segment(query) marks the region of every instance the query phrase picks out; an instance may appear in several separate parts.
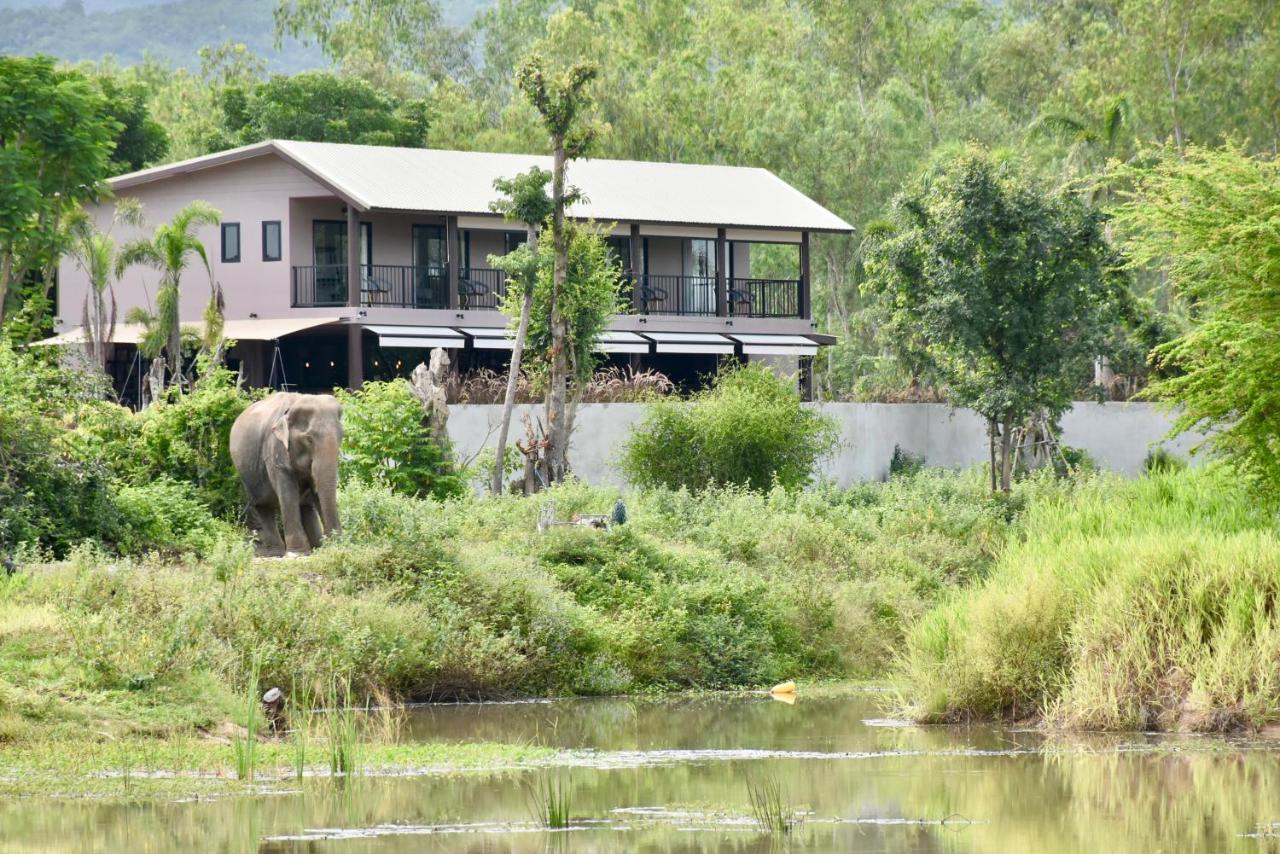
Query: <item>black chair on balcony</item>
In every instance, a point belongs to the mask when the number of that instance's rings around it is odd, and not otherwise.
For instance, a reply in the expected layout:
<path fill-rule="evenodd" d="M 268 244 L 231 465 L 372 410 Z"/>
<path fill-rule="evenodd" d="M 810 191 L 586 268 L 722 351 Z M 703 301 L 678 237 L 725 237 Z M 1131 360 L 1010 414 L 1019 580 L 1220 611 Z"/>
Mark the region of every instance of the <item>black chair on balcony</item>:
<path fill-rule="evenodd" d="M 651 304 L 659 306 L 665 303 L 669 298 L 668 292 L 664 288 L 652 286 L 646 283 L 637 284 L 640 301 L 640 310 L 642 314 L 648 314 L 651 310 Z"/>
<path fill-rule="evenodd" d="M 727 293 L 727 297 L 730 308 L 730 314 L 737 316 L 743 316 L 748 317 L 752 316 L 753 310 L 753 297 L 748 291 L 737 288 L 730 287 Z"/>
<path fill-rule="evenodd" d="M 489 286 L 467 274 L 459 277 L 459 302 L 462 309 L 481 307 L 486 302 L 483 298 L 490 294 Z"/>
<path fill-rule="evenodd" d="M 367 306 L 380 304 L 386 301 L 386 297 L 391 291 L 390 286 L 385 282 L 378 279 L 369 268 L 361 267 L 360 283 L 362 304 Z"/>

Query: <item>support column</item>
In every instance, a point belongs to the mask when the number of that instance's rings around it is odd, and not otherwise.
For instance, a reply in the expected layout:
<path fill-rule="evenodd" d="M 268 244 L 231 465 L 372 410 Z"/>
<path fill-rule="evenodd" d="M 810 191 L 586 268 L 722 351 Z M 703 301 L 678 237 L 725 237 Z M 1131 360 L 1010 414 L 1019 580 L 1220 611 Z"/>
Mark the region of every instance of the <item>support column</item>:
<path fill-rule="evenodd" d="M 716 257 L 716 316 L 726 317 L 729 313 L 728 284 L 726 266 L 726 248 L 727 244 L 725 228 L 718 228 L 715 247 Z"/>
<path fill-rule="evenodd" d="M 347 205 L 347 305 L 353 309 L 352 318 L 348 326 L 348 386 L 350 390 L 358 390 L 363 385 L 363 328 L 358 321 L 358 313 L 361 302 L 361 236 L 359 213 L 353 205 Z"/>
<path fill-rule="evenodd" d="M 459 305 L 460 266 L 462 260 L 459 256 L 458 221 L 457 216 L 446 216 L 445 236 L 447 248 L 448 265 L 447 270 L 447 286 L 446 309 L 456 309 Z"/>
<path fill-rule="evenodd" d="M 801 236 L 800 251 L 800 277 L 798 301 L 798 313 L 801 318 L 807 319 L 811 317 L 811 288 L 810 265 L 810 232 L 803 231 Z"/>
<path fill-rule="evenodd" d="M 634 312 L 638 314 L 642 308 L 642 294 L 641 289 L 644 283 L 643 256 L 643 247 L 640 232 L 640 224 L 632 223 L 630 227 L 630 264 L 633 281 L 632 294 L 632 307 Z"/>

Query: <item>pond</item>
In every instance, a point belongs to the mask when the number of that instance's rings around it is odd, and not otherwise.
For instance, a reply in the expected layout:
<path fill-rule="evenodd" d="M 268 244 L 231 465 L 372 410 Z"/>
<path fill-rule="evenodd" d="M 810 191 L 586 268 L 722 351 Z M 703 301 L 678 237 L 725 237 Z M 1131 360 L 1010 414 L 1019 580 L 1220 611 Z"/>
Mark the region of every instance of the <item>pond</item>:
<path fill-rule="evenodd" d="M 1144 735 L 1064 737 L 1004 726 L 918 727 L 883 718 L 882 694 L 866 690 L 839 696 L 800 697 L 791 705 L 761 696 L 706 696 L 660 699 L 605 699 L 418 707 L 405 725 L 404 738 L 545 745 L 565 751 L 547 767 L 447 774 L 357 777 L 349 781 L 312 782 L 304 791 L 175 803 L 120 804 L 82 800 L 25 800 L 0 803 L 0 851 L 167 851 L 358 852 L 473 851 L 495 852 L 668 850 L 673 851 L 1038 852 L 1280 851 L 1280 757 L 1272 740 Z M 796 822 L 788 833 L 763 834 L 754 820 L 750 794 L 768 789 Z M 533 819 L 534 803 L 550 791 L 565 793 L 570 828 L 547 831 Z"/>

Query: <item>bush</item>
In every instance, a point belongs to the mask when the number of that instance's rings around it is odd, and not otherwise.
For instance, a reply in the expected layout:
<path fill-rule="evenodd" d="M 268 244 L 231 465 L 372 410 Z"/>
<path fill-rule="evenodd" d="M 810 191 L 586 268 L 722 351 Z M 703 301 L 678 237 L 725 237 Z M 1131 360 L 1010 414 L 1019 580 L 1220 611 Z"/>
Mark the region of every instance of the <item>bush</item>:
<path fill-rule="evenodd" d="M 241 537 L 240 533 L 232 524 L 214 518 L 206 505 L 193 495 L 190 487 L 167 478 L 161 478 L 144 485 L 121 485 L 115 490 L 114 497 L 119 518 L 117 531 L 111 539 L 122 555 L 139 555 L 149 550 L 172 554 L 188 553 L 198 555 L 208 554 L 222 539 Z"/>
<path fill-rule="evenodd" d="M 1280 621 L 1271 605 L 1280 594 L 1280 539 L 1228 470 L 1152 475 L 1134 483 L 1096 477 L 1069 501 L 1042 501 L 1028 512 L 1024 542 L 1011 546 L 1001 557 L 990 579 L 929 614 L 910 633 L 902 672 L 917 718 L 934 720 L 1042 715 L 1059 725 L 1109 729 L 1223 729 L 1274 722 L 1280 689 L 1273 663 L 1280 657 Z"/>
<path fill-rule="evenodd" d="M 454 469 L 450 451 L 434 439 L 424 407 L 405 380 L 398 379 L 388 382 L 368 382 L 357 392 L 338 391 L 343 407 L 344 426 L 342 472 L 344 481 L 354 478 L 383 482 L 404 495 L 442 498 L 461 493 L 466 485 Z"/>
<path fill-rule="evenodd" d="M 899 445 L 895 444 L 889 467 L 889 478 L 916 475 L 926 466 L 926 458 L 924 454 L 916 454 L 902 449 Z"/>
<path fill-rule="evenodd" d="M 776 483 L 787 489 L 798 489 L 810 481 L 816 461 L 837 447 L 836 427 L 828 417 L 803 406 L 793 382 L 779 377 L 764 366 L 746 366 L 721 372 L 710 388 L 696 394 L 689 402 L 661 401 L 651 404 L 644 420 L 635 428 L 623 451 L 622 469 L 631 482 L 643 487 L 703 489 L 714 484 L 733 484 L 766 491 Z"/>
<path fill-rule="evenodd" d="M 44 547 L 61 556 L 79 542 L 113 530 L 116 518 L 108 490 L 108 473 L 98 461 L 79 457 L 61 440 L 64 433 L 61 418 L 95 390 L 45 360 L 45 354 L 20 353 L 0 341 L 0 554 L 11 552 L 21 543 Z"/>

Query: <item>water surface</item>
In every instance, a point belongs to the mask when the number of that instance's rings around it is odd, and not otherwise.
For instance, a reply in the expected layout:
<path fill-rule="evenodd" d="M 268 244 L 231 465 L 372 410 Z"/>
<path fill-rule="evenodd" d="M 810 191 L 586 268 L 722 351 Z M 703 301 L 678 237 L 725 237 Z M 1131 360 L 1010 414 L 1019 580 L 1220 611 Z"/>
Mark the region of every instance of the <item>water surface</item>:
<path fill-rule="evenodd" d="M 998 726 L 916 727 L 885 719 L 879 694 L 862 692 L 841 697 L 799 698 L 793 706 L 761 697 L 584 700 L 420 707 L 405 728 L 405 739 L 539 744 L 566 751 L 553 767 L 419 776 L 367 776 L 347 782 L 309 782 L 307 791 L 196 802 L 129 805 L 82 801 L 25 800 L 0 803 L 0 851 L 170 851 L 357 852 L 708 851 L 999 852 L 1280 852 L 1280 754 L 1272 741 L 1148 735 L 1062 737 Z M 774 781 L 804 821 L 787 836 L 762 834 L 752 819 L 748 791 L 763 781 Z M 571 829 L 543 831 L 531 817 L 531 791 L 554 779 L 570 792 Z"/>

